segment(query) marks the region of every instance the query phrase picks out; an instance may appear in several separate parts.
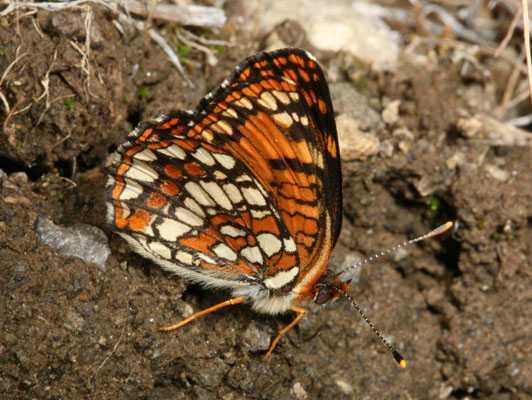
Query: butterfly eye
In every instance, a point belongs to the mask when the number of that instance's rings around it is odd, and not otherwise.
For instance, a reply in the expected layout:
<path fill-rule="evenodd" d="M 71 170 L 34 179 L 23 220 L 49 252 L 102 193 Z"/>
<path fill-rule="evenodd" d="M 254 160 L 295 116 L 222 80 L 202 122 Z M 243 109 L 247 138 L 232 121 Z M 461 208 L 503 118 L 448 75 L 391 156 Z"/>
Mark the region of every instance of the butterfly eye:
<path fill-rule="evenodd" d="M 321 286 L 319 288 L 316 296 L 314 302 L 319 305 L 325 304 L 333 298 L 330 287 L 326 286 Z"/>

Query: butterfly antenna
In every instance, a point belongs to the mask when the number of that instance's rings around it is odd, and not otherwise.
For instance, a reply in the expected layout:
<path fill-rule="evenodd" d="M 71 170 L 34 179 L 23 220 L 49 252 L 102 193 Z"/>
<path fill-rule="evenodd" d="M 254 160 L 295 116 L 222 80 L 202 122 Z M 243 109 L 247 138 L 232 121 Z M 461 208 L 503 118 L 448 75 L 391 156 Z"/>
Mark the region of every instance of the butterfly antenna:
<path fill-rule="evenodd" d="M 339 276 L 362 265 L 372 261 L 382 256 L 389 254 L 398 249 L 417 242 L 442 234 L 453 226 L 453 223 L 449 221 L 426 234 L 394 246 L 377 254 L 373 255 L 366 259 L 358 262 L 337 274 Z M 360 308 L 351 296 L 338 288 L 334 287 L 332 288 L 338 291 L 348 299 L 364 320 L 370 327 L 380 340 L 389 350 L 401 368 L 406 368 L 406 360 L 402 356 L 380 333 Z"/>
<path fill-rule="evenodd" d="M 444 224 L 431 231 L 428 233 L 413 239 L 394 246 L 386 250 L 380 252 L 356 263 L 353 265 L 339 272 L 337 275 L 338 276 L 342 275 L 349 271 L 357 268 L 369 262 L 371 262 L 385 255 L 387 255 L 401 248 L 406 246 L 441 234 L 448 230 L 453 226 L 453 222 L 449 221 Z"/>
<path fill-rule="evenodd" d="M 354 308 L 355 308 L 364 320 L 370 327 L 380 340 L 388 349 L 392 354 L 394 358 L 402 369 L 406 368 L 406 361 L 398 351 L 384 338 L 365 314 L 360 308 L 351 296 L 343 291 L 335 287 L 332 288 L 339 292 L 349 300 Z"/>

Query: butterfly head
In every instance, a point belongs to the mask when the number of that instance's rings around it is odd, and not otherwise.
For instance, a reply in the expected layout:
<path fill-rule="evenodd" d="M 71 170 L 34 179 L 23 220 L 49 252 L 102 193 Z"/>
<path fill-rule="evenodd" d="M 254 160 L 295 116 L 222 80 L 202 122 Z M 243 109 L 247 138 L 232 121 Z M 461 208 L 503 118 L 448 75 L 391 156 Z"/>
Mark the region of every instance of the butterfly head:
<path fill-rule="evenodd" d="M 345 295 L 349 287 L 350 280 L 346 281 L 341 281 L 339 275 L 327 270 L 320 278 L 317 282 L 314 287 L 314 302 L 317 304 L 323 304 L 331 302 L 337 299 L 341 294 Z"/>

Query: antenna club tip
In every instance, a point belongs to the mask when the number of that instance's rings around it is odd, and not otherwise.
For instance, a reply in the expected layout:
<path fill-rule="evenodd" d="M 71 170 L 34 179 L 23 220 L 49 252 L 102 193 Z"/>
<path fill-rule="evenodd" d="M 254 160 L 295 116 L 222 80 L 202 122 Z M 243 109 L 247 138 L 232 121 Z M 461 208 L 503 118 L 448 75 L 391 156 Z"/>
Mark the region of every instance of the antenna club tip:
<path fill-rule="evenodd" d="M 448 221 L 444 224 L 445 230 L 447 230 L 453 226 L 453 222 L 452 221 Z"/>
<path fill-rule="evenodd" d="M 396 360 L 401 368 L 405 369 L 407 364 L 405 359 L 401 356 L 401 354 L 394 349 L 392 351 L 394 359 Z"/>

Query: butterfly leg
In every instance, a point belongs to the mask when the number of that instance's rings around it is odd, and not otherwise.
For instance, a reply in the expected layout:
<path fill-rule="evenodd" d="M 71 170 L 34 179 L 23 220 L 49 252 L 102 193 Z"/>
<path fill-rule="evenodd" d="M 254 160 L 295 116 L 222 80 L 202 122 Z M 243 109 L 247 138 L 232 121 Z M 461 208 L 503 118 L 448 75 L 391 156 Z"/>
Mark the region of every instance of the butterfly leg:
<path fill-rule="evenodd" d="M 290 324 L 280 331 L 278 335 L 273 342 L 268 351 L 263 358 L 263 361 L 265 361 L 269 358 L 282 336 L 284 335 L 296 325 L 304 316 L 306 312 L 306 310 L 302 308 L 294 306 L 290 309 L 298 314 L 296 317 Z"/>
<path fill-rule="evenodd" d="M 234 305 L 241 303 L 247 298 L 244 297 L 240 297 L 236 298 L 233 298 L 206 309 L 201 311 L 194 314 L 188 318 L 176 324 L 166 327 L 162 327 L 158 330 L 163 331 L 169 331 L 174 330 L 183 326 L 187 324 L 197 318 L 227 306 Z"/>

